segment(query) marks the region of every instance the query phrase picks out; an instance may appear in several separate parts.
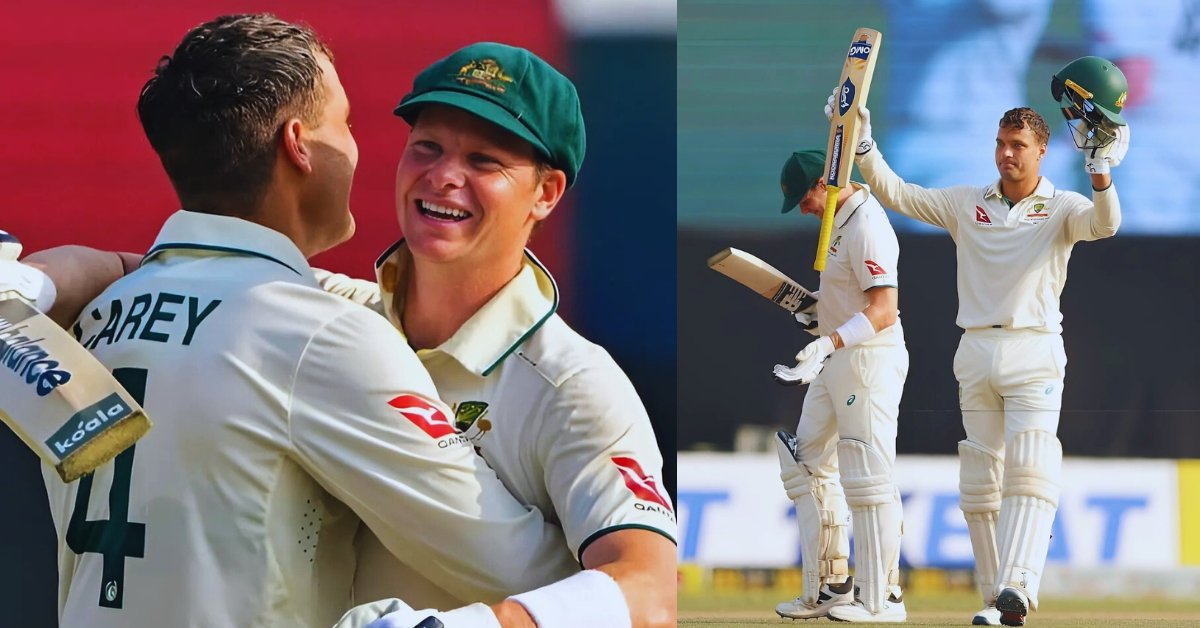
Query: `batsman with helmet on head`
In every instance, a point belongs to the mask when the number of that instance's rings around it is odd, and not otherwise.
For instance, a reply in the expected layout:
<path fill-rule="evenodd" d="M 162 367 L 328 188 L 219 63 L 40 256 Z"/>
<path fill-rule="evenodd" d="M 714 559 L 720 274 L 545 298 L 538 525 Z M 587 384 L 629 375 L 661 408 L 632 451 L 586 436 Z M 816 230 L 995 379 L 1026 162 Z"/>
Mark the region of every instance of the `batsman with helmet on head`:
<path fill-rule="evenodd" d="M 976 563 L 976 579 L 985 607 L 973 617 L 973 625 L 1023 625 L 1029 610 L 1035 608 L 1060 492 L 1062 449 L 1057 434 L 1066 362 L 1059 303 L 1073 244 L 1114 236 L 1121 220 L 1120 205 L 1109 171 L 1123 159 L 1129 144 L 1129 128 L 1120 114 L 1127 90 L 1126 78 L 1114 64 L 1097 57 L 1083 57 L 1055 72 L 1051 85 L 1090 175 L 1092 198 L 1057 188 L 1039 173 L 1050 130 L 1038 112 L 1024 107 L 1006 111 L 999 122 L 994 155 L 1000 179 L 987 185 L 929 189 L 905 182 L 891 170 L 871 138 L 870 113 L 864 109 L 856 164 L 885 207 L 948 231 L 956 245 L 958 301 L 957 325 L 964 330 L 954 361 L 966 439 L 960 442 L 960 506 L 966 518 Z"/>

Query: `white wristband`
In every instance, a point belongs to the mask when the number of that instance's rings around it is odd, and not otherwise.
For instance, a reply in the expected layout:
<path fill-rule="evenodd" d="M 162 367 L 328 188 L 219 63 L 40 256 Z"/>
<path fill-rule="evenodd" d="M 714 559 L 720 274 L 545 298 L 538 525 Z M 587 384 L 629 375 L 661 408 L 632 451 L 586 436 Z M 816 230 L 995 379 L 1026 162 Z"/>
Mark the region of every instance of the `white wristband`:
<path fill-rule="evenodd" d="M 595 570 L 585 570 L 577 574 L 538 589 L 509 597 L 524 606 L 540 628 L 631 628 L 632 624 L 629 608 L 619 585 L 608 574 Z"/>
<path fill-rule="evenodd" d="M 872 324 L 865 314 L 861 312 L 857 312 L 836 330 L 842 341 L 843 348 L 851 347 L 861 343 L 875 336 L 877 333 Z"/>

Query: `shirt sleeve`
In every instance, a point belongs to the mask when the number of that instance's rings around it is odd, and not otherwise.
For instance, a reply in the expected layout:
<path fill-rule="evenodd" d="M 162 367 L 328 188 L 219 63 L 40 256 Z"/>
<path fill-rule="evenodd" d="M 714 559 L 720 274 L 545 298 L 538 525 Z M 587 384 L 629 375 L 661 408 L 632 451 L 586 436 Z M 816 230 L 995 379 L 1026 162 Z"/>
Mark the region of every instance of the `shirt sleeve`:
<path fill-rule="evenodd" d="M 384 314 L 380 288 L 376 282 L 359 279 L 321 269 L 313 268 L 313 273 L 323 291 L 345 298 L 351 301 L 367 307 L 380 314 Z"/>
<path fill-rule="evenodd" d="M 597 349 L 602 359 L 591 359 L 591 365 L 566 379 L 559 387 L 549 407 L 538 444 L 540 457 L 544 462 L 544 481 L 563 527 L 571 551 L 582 561 L 582 555 L 589 543 L 609 532 L 631 527 L 656 531 L 675 543 L 677 538 L 676 516 L 670 498 L 661 483 L 663 462 L 644 406 L 629 380 L 607 354 Z"/>
<path fill-rule="evenodd" d="M 289 412 L 289 431 L 296 461 L 333 495 L 349 506 L 397 558 L 461 599 L 494 601 L 579 571 L 578 567 L 562 549 L 564 540 L 560 529 L 545 522 L 542 513 L 517 502 L 454 426 L 449 409 L 437 398 L 433 383 L 410 348 L 386 320 L 364 309 L 354 308 L 326 323 L 310 340 L 296 371 Z"/>
<path fill-rule="evenodd" d="M 1093 197 L 1091 201 L 1078 194 L 1070 193 L 1070 204 L 1067 211 L 1066 226 L 1066 235 L 1069 242 L 1090 241 L 1110 237 L 1116 234 L 1121 221 L 1121 212 L 1120 203 L 1114 184 L 1101 191 L 1093 191 Z"/>
<path fill-rule="evenodd" d="M 955 207 L 948 189 L 928 189 L 904 181 L 894 173 L 881 154 L 878 145 L 870 151 L 856 158 L 856 162 L 866 182 L 883 205 L 902 214 L 929 224 L 950 230 L 953 235 L 956 226 L 954 209 Z"/>
<path fill-rule="evenodd" d="M 862 216 L 853 217 L 864 221 L 862 228 L 857 231 L 855 247 L 852 257 L 852 266 L 860 288 L 864 291 L 876 287 L 898 287 L 898 266 L 899 248 L 896 236 L 881 208 L 874 211 L 864 211 Z"/>

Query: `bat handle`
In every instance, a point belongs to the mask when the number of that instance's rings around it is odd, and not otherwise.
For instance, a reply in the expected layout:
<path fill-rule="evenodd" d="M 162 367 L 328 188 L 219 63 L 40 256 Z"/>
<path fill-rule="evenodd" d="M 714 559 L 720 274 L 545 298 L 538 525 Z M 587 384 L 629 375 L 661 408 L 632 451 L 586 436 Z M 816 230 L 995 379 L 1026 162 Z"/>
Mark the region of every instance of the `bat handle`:
<path fill-rule="evenodd" d="M 840 187 L 832 185 L 827 185 L 827 195 L 825 207 L 822 217 L 816 254 L 813 268 L 820 273 L 825 271 L 829 243 L 832 231 Z"/>

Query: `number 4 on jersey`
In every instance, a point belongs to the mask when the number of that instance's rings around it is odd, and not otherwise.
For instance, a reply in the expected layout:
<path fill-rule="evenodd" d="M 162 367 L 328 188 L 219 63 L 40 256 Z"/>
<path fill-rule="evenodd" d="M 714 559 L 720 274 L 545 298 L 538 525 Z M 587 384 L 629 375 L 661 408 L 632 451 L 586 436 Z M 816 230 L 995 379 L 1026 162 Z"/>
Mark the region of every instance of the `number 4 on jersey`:
<path fill-rule="evenodd" d="M 128 522 L 131 475 L 136 444 L 115 457 L 112 484 L 109 491 L 109 520 L 86 520 L 94 474 L 90 473 L 80 478 L 75 505 L 67 530 L 66 539 L 68 545 L 76 554 L 93 553 L 103 554 L 103 563 L 99 606 L 110 608 L 123 608 L 125 557 L 143 558 L 145 546 L 145 524 Z M 147 373 L 146 369 L 125 368 L 113 370 L 113 376 L 139 404 L 144 404 Z"/>

